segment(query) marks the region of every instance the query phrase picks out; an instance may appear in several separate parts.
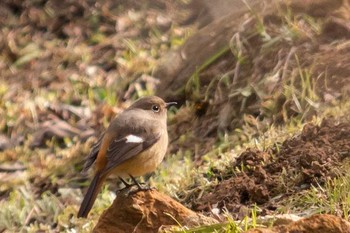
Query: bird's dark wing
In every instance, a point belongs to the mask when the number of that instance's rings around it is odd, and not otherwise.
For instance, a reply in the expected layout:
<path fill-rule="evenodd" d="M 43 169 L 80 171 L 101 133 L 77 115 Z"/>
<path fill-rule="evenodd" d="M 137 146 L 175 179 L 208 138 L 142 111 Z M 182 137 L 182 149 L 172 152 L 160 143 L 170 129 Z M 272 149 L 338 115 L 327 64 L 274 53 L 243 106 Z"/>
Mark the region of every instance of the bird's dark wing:
<path fill-rule="evenodd" d="M 85 161 L 83 171 L 82 169 L 83 174 L 85 172 L 92 166 L 96 159 L 102 142 L 103 136 L 104 138 L 104 132 L 99 138 L 96 143 L 92 146 L 90 153 L 87 157 Z"/>
<path fill-rule="evenodd" d="M 107 163 L 106 168 L 102 171 L 102 175 L 105 174 L 115 167 L 127 160 L 137 155 L 147 149 L 159 140 L 161 134 L 149 133 L 143 132 L 145 133 L 135 135 L 131 134 L 124 137 L 120 139 L 116 139 L 111 142 L 106 154 L 107 159 Z M 130 135 L 134 139 L 141 139 L 139 140 L 130 140 Z"/>

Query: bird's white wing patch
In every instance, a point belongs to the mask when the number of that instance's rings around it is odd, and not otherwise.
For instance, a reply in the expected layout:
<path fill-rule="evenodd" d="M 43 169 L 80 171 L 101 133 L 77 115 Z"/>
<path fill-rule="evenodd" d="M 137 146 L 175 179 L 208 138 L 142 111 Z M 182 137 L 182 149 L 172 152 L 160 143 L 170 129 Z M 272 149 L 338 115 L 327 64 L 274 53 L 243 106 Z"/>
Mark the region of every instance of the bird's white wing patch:
<path fill-rule="evenodd" d="M 144 141 L 143 138 L 142 138 L 138 136 L 133 135 L 129 135 L 125 137 L 127 138 L 126 143 L 140 143 Z"/>

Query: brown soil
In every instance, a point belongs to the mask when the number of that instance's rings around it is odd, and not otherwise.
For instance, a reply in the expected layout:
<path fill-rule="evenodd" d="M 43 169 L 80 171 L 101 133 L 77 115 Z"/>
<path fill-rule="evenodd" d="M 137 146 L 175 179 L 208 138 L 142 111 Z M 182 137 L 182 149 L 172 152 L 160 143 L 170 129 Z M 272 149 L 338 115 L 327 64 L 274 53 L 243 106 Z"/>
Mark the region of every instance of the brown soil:
<path fill-rule="evenodd" d="M 301 112 L 296 106 L 298 102 L 286 97 L 285 86 L 295 88 L 299 93 L 304 91 L 299 71 L 311 76 L 311 86 L 317 97 L 314 101 L 320 104 L 347 98 L 350 91 L 350 50 L 349 1 L 294 1 L 299 3 L 331 2 L 326 6 L 300 7 L 294 6 L 296 12 L 289 33 L 296 33 L 295 38 L 281 32 L 287 22 L 284 13 L 262 14 L 260 23 L 255 17 L 244 14 L 232 15 L 211 25 L 217 30 L 210 28 L 210 19 L 197 0 L 189 5 L 162 0 L 152 1 L 115 1 L 105 0 L 97 3 L 81 0 L 75 1 L 63 0 L 59 4 L 52 0 L 39 1 L 5 0 L 0 7 L 0 24 L 4 25 L 0 39 L 0 65 L 1 81 L 9 85 L 9 89 L 3 96 L 0 122 L 0 151 L 22 144 L 51 149 L 45 142 L 53 137 L 74 139 L 73 143 L 83 142 L 89 137 L 104 128 L 103 124 L 110 121 L 124 106 L 120 103 L 136 96 L 136 86 L 144 88 L 148 84 L 157 85 L 139 76 L 151 73 L 149 64 L 163 55 L 172 46 L 170 40 L 152 42 L 153 28 L 167 38 L 172 38 L 172 26 L 184 27 L 196 23 L 202 30 L 195 34 L 178 50 L 180 55 L 186 55 L 182 65 L 189 68 L 184 71 L 177 70 L 173 58 L 164 66 L 173 71 L 173 75 L 165 74 L 159 77 L 158 93 L 168 97 L 168 90 L 175 91 L 167 86 L 162 89 L 161 85 L 168 79 L 178 81 L 183 88 L 195 70 L 220 50 L 218 46 L 207 46 L 216 41 L 217 45 L 227 45 L 227 41 L 218 41 L 219 38 L 230 39 L 236 33 L 240 36 L 243 61 L 240 65 L 236 57 L 229 50 L 199 73 L 200 86 L 197 90 L 189 88 L 176 97 L 189 104 L 180 108 L 173 118 L 169 130 L 171 139 L 170 152 L 175 153 L 181 150 L 196 151 L 195 161 L 201 164 L 201 156 L 207 153 L 219 139 L 218 134 L 224 132 L 235 138 L 234 130 L 247 123 L 247 118 L 255 119 L 265 118 L 264 124 L 289 122 L 295 116 L 303 121 L 315 113 L 303 96 L 297 96 L 299 102 L 304 101 Z M 211 187 L 200 199 L 189 201 L 194 210 L 209 211 L 214 206 L 227 209 L 239 217 L 246 206 L 256 203 L 267 213 L 278 208 L 272 199 L 280 195 L 284 197 L 318 184 L 322 184 L 339 172 L 337 168 L 350 153 L 350 124 L 346 122 L 339 123 L 332 119 L 327 119 L 319 126 L 307 124 L 301 134 L 265 151 L 249 149 L 240 155 L 224 175 L 216 172 L 219 184 Z M 62 165 L 62 171 L 54 171 L 51 179 L 38 170 L 30 179 L 35 194 L 39 199 L 44 190 L 58 196 L 58 186 L 81 187 L 80 166 L 78 162 L 65 162 L 56 149 L 43 157 Z M 103 98 L 96 95 L 93 102 L 97 105 L 94 112 L 84 113 L 91 107 L 85 93 L 76 93 L 78 84 L 81 91 L 93 86 L 96 91 L 110 85 L 119 104 L 114 108 L 105 103 Z M 36 90 L 47 90 L 58 95 L 48 107 L 34 106 L 37 116 L 21 105 L 26 98 L 35 100 Z M 125 41 L 136 40 L 138 49 L 146 51 L 157 51 L 157 56 L 146 59 L 135 57 L 127 67 L 118 63 L 118 59 L 131 51 Z M 266 44 L 264 35 L 256 29 L 262 21 L 272 44 Z M 5 156 L 17 161 L 23 155 L 12 151 Z M 42 165 L 42 156 L 31 156 L 31 163 Z M 8 198 L 9 190 L 1 190 L 0 197 Z M 220 26 L 224 25 L 232 31 L 228 33 Z M 81 161 L 87 152 L 78 153 Z M 213 31 L 222 36 L 212 38 Z M 313 22 L 318 22 L 319 28 L 314 29 Z M 89 75 L 89 67 L 97 70 Z M 60 185 L 51 183 L 58 178 Z M 207 48 L 212 48 L 211 54 L 205 52 Z M 88 82 L 93 80 L 97 83 L 90 86 Z M 84 54 L 91 58 L 84 62 Z M 20 106 L 14 110 L 6 106 L 12 106 Z M 267 79 L 276 76 L 278 81 Z M 227 27 L 226 22 L 231 22 L 232 27 Z M 129 14 L 134 15 L 134 20 L 130 19 Z M 315 16 L 315 8 L 320 9 Z M 181 38 L 187 35 L 182 31 Z M 35 224 L 43 223 L 37 219 Z M 223 74 L 228 76 L 224 81 Z M 238 139 L 231 142 L 239 143 Z"/>
<path fill-rule="evenodd" d="M 147 191 L 141 191 L 134 193 L 119 193 L 111 206 L 101 215 L 97 224 L 93 231 L 95 233 L 133 232 L 137 233 L 148 232 L 159 232 L 160 228 L 164 230 L 166 226 L 177 225 L 179 224 L 184 227 L 192 227 L 200 225 L 217 223 L 216 220 L 190 210 L 171 198 L 155 190 L 151 190 Z"/>
<path fill-rule="evenodd" d="M 209 211 L 215 203 L 219 209 L 225 208 L 234 213 L 239 213 L 244 206 L 248 206 L 254 203 L 261 205 L 265 213 L 276 209 L 271 198 L 281 195 L 286 196 L 310 187 L 310 185 L 324 184 L 327 179 L 335 176 L 338 172 L 336 168 L 340 166 L 343 159 L 350 156 L 350 122 L 337 123 L 332 119 L 327 119 L 322 122 L 320 126 L 309 124 L 305 125 L 301 134 L 285 141 L 283 143 L 265 151 L 261 151 L 254 149 L 249 149 L 240 155 L 232 166 L 233 171 L 239 168 L 240 172 L 235 173 L 220 175 L 220 177 L 226 177 L 217 185 L 212 187 L 210 192 L 206 192 L 203 197 L 196 201 L 193 207 L 197 210 Z"/>
<path fill-rule="evenodd" d="M 315 215 L 298 221 L 297 221 L 287 225 L 277 226 L 270 229 L 263 228 L 255 229 L 246 232 L 248 233 L 327 233 L 350 233 L 350 223 L 338 217 L 330 215 Z"/>

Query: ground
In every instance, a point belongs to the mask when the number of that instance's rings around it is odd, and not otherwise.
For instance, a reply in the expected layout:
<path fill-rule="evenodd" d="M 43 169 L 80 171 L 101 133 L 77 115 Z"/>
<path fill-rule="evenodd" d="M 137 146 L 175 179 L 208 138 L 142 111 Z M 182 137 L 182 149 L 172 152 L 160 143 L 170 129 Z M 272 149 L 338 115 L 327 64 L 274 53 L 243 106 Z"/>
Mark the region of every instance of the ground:
<path fill-rule="evenodd" d="M 221 219 L 242 220 L 256 210 L 259 216 L 292 212 L 303 216 L 318 213 L 332 213 L 347 220 L 350 215 L 348 161 L 350 151 L 349 96 L 350 90 L 350 52 L 349 1 L 288 1 L 275 11 L 270 11 L 251 0 L 251 10 L 232 12 L 225 7 L 210 11 L 210 1 L 114 1 L 104 0 L 97 3 L 65 0 L 58 4 L 52 0 L 18 1 L 5 0 L 0 9 L 1 38 L 0 73 L 0 232 L 32 232 L 52 230 L 56 232 L 78 229 L 89 232 L 104 209 L 110 205 L 115 196 L 114 191 L 120 184 L 110 182 L 101 193 L 88 220 L 76 219 L 76 212 L 90 179 L 86 174 L 81 174 L 84 157 L 88 154 L 91 146 L 113 117 L 142 95 L 157 94 L 169 100 L 179 100 L 179 105 L 169 111 L 169 127 L 170 143 L 167 157 L 157 172 L 148 181 L 163 192 L 195 211 Z M 221 27 L 223 22 L 230 22 L 230 27 Z M 223 36 L 210 37 L 216 33 Z"/>
<path fill-rule="evenodd" d="M 341 172 L 346 172 L 335 168 L 340 166 L 348 156 L 350 149 L 349 139 L 350 125 L 348 119 L 344 122 L 337 122 L 333 119 L 324 119 L 320 125 L 306 124 L 303 129 L 300 135 L 298 135 L 263 151 L 257 149 L 249 148 L 241 154 L 227 171 L 232 172 L 221 174 L 214 174 L 213 179 L 219 179 L 221 182 L 215 185 L 194 204 L 194 210 L 204 210 L 209 211 L 214 204 L 220 209 L 224 208 L 231 212 L 239 214 L 242 208 L 249 205 L 258 204 L 264 214 L 271 214 L 282 207 L 277 204 L 279 200 L 303 191 L 308 189 L 312 186 L 323 185 L 328 181 L 333 179 Z"/>

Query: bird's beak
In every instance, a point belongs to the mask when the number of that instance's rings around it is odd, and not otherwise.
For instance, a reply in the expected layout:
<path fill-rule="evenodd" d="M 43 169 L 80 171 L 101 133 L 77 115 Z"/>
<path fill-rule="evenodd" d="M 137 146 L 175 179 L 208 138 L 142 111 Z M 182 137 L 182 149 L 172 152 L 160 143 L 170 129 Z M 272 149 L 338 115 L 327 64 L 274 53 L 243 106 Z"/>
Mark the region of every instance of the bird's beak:
<path fill-rule="evenodd" d="M 165 103 L 166 108 L 168 108 L 173 105 L 177 105 L 177 102 L 167 102 L 169 103 Z"/>

